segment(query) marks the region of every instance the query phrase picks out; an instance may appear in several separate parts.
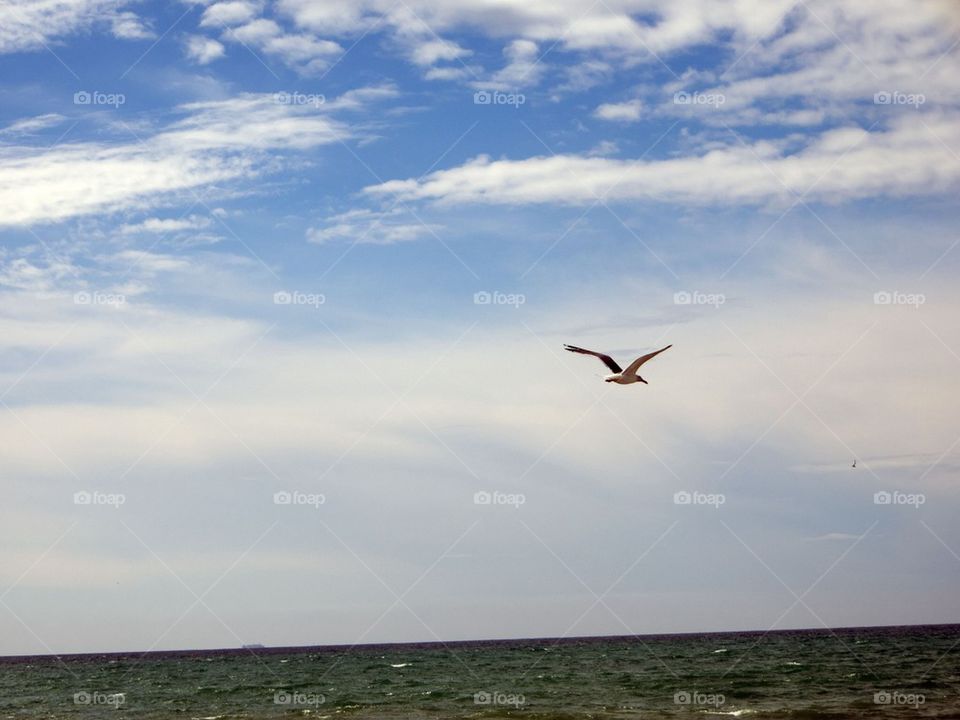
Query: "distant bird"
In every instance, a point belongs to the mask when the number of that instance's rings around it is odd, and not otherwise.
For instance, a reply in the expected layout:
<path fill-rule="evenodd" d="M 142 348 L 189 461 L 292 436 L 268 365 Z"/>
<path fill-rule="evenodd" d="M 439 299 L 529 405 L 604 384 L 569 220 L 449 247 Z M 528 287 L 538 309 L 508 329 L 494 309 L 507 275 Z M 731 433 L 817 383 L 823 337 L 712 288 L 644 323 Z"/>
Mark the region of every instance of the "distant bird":
<path fill-rule="evenodd" d="M 856 460 L 855 458 L 851 467 L 854 468 L 856 468 Z"/>
<path fill-rule="evenodd" d="M 565 344 L 564 349 L 571 352 L 590 355 L 598 358 L 614 373 L 604 377 L 604 382 L 613 382 L 624 385 L 640 382 L 648 385 L 648 382 L 636 373 L 644 363 L 673 346 L 669 345 L 657 351 L 652 352 L 637 358 L 623 370 L 609 355 Z"/>

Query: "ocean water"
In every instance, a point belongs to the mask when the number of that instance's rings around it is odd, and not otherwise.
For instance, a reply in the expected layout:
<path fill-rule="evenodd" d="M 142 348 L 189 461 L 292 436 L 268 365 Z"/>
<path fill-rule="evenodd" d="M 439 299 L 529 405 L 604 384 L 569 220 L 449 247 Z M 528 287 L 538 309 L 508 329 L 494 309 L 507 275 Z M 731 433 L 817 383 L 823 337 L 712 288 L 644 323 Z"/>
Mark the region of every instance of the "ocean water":
<path fill-rule="evenodd" d="M 914 627 L 659 636 L 377 646 L 215 651 L 0 659 L 0 716 L 7 718 L 115 718 L 122 714 L 138 718 L 189 718 L 225 720 L 232 718 L 525 718 L 529 719 L 746 717 L 753 718 L 960 718 L 960 626 Z"/>

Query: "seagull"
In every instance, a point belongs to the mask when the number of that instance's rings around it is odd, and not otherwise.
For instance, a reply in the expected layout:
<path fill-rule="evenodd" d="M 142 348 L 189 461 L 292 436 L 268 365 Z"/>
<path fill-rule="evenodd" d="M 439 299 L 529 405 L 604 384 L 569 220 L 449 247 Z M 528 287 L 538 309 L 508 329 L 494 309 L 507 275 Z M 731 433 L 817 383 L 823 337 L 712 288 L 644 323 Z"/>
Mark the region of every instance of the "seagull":
<path fill-rule="evenodd" d="M 626 385 L 640 382 L 648 385 L 646 380 L 637 374 L 637 371 L 644 363 L 673 346 L 671 345 L 639 357 L 623 370 L 609 355 L 566 344 L 563 346 L 567 351 L 594 356 L 598 358 L 614 373 L 606 376 L 603 381 Z"/>

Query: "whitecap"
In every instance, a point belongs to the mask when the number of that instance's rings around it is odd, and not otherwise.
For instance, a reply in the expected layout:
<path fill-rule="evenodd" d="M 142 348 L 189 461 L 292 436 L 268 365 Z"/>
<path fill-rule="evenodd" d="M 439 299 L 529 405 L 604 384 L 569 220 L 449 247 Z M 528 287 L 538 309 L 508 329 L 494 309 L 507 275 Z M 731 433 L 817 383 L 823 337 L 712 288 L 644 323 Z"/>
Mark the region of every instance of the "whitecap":
<path fill-rule="evenodd" d="M 394 668 L 402 668 L 411 665 L 411 663 L 399 663 L 397 664 L 391 664 L 390 666 Z"/>

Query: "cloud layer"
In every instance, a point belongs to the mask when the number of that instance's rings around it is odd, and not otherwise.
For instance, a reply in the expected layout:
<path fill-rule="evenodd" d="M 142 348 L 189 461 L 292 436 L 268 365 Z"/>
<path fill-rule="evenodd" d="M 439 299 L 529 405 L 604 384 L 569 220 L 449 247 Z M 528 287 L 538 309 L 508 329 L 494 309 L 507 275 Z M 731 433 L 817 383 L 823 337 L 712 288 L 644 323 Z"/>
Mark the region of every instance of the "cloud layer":
<path fill-rule="evenodd" d="M 942 161 L 945 147 L 960 147 L 960 124 L 954 114 L 910 115 L 899 115 L 887 130 L 868 131 L 856 126 L 826 131 L 796 149 L 783 142 L 745 141 L 731 131 L 731 140 L 695 156 L 645 161 L 569 155 L 541 156 L 518 160 L 492 160 L 484 155 L 453 169 L 437 171 L 420 180 L 394 180 L 365 188 L 372 195 L 392 195 L 404 200 L 429 200 L 460 203 L 472 202 L 501 204 L 554 203 L 588 204 L 600 200 L 640 200 L 675 203 L 735 203 L 756 204 L 771 201 L 790 201 L 800 196 L 810 200 L 835 202 L 867 197 L 949 193 L 960 182 L 960 164 Z"/>

